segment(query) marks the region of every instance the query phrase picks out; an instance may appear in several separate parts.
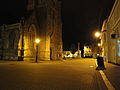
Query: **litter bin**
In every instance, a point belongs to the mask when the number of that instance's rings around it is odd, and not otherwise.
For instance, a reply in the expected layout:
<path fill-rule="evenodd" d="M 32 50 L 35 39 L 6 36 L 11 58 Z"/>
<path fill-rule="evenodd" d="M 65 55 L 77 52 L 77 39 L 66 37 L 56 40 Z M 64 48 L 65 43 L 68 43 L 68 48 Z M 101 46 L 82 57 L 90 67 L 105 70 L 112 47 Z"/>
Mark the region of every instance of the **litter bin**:
<path fill-rule="evenodd" d="M 104 70 L 105 69 L 103 57 L 98 56 L 97 59 L 97 64 L 99 66 L 95 69 L 100 70 Z"/>

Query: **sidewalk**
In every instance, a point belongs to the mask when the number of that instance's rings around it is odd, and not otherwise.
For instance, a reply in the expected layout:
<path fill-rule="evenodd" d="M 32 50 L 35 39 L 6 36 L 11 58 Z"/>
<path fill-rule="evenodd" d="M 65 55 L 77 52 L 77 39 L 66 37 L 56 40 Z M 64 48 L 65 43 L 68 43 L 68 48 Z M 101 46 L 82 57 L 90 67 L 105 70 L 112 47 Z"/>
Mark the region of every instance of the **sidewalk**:
<path fill-rule="evenodd" d="M 112 64 L 113 63 L 106 63 L 105 61 L 105 64 L 106 70 L 103 70 L 103 71 L 110 82 L 116 90 L 120 90 L 120 66 Z"/>

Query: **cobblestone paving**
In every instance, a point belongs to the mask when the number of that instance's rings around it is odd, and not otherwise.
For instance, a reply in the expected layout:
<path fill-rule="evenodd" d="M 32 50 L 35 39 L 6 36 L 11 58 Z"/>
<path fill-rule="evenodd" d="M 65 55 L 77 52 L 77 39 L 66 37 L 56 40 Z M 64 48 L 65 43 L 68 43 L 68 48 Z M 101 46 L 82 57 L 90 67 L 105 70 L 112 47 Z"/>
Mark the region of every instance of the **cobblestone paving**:
<path fill-rule="evenodd" d="M 75 60 L 76 59 L 72 60 L 56 61 L 43 61 L 38 63 L 24 62 L 0 62 L 0 90 L 107 90 L 107 89 L 98 71 L 95 70 L 96 66 L 95 65 L 95 59 L 79 59 Z"/>

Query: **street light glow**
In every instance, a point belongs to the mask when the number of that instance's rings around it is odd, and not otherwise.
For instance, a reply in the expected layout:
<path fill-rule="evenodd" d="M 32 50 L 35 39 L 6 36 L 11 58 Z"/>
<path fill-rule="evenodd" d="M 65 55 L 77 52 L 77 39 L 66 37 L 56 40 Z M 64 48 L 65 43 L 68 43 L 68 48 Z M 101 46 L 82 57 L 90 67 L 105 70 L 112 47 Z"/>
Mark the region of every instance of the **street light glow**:
<path fill-rule="evenodd" d="M 101 45 L 99 42 L 98 44 L 99 48 Z"/>
<path fill-rule="evenodd" d="M 101 33 L 100 32 L 96 32 L 95 35 L 96 37 L 100 37 Z"/>
<path fill-rule="evenodd" d="M 40 41 L 40 39 L 36 39 L 35 42 L 38 44 Z"/>

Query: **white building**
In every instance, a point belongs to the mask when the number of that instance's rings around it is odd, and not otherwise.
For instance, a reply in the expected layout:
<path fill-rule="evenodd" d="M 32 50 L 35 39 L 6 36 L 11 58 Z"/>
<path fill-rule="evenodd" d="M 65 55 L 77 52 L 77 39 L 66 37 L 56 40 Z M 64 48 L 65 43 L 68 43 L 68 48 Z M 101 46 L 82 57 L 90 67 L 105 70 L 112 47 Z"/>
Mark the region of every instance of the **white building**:
<path fill-rule="evenodd" d="M 103 50 L 102 55 L 106 57 L 106 61 L 109 62 L 115 63 L 116 64 L 120 64 L 120 0 L 116 0 L 113 7 L 111 12 L 110 15 L 107 20 L 104 21 L 102 28 L 101 32 L 102 30 L 102 33 L 101 42 Z"/>

